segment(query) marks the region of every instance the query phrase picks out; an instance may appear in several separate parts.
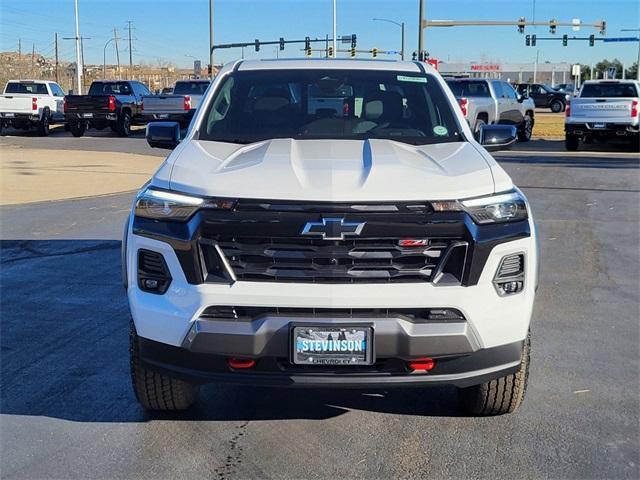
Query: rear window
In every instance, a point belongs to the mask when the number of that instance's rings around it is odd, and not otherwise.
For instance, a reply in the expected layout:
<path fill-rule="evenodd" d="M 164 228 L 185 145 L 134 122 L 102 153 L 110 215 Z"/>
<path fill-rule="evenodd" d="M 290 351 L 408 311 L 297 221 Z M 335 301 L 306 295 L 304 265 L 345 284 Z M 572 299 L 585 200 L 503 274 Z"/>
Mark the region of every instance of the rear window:
<path fill-rule="evenodd" d="M 93 82 L 89 90 L 88 95 L 131 95 L 131 89 L 128 83 L 124 82 Z"/>
<path fill-rule="evenodd" d="M 448 84 L 455 96 L 460 97 L 491 97 L 487 82 L 454 81 L 447 81 Z"/>
<path fill-rule="evenodd" d="M 10 94 L 40 94 L 47 95 L 48 93 L 45 83 L 23 82 L 9 82 L 6 87 L 5 93 Z"/>
<path fill-rule="evenodd" d="M 596 84 L 585 84 L 579 97 L 586 98 L 622 98 L 637 97 L 638 93 L 634 84 L 628 83 L 600 83 Z"/>
<path fill-rule="evenodd" d="M 203 95 L 209 85 L 209 82 L 177 82 L 174 89 L 174 94 L 179 95 Z"/>

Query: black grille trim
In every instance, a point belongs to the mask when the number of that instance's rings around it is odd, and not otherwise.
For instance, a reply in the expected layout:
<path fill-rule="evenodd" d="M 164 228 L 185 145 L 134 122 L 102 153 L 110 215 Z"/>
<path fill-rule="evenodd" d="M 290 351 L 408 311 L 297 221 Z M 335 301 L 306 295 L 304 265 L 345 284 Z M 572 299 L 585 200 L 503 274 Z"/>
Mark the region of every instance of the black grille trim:
<path fill-rule="evenodd" d="M 346 319 L 363 318 L 401 318 L 414 323 L 427 323 L 466 322 L 466 318 L 459 310 L 451 308 L 318 308 L 284 307 L 230 306 L 208 306 L 199 317 L 205 319 L 251 321 L 267 316 L 303 317 L 308 318 L 342 318 Z"/>
<path fill-rule="evenodd" d="M 236 278 L 241 281 L 308 282 L 336 283 L 379 282 L 427 282 L 431 280 L 440 262 L 448 248 L 452 245 L 453 239 L 429 239 L 427 246 L 417 247 L 403 247 L 398 244 L 399 239 L 362 238 L 333 241 L 319 239 L 289 238 L 219 237 L 217 242 Z"/>
<path fill-rule="evenodd" d="M 167 290 L 172 279 L 164 258 L 160 253 L 144 249 L 138 249 L 138 285 L 140 289 L 146 292 L 157 294 L 164 294 Z M 149 288 L 146 284 L 147 279 L 157 282 L 157 288 Z"/>

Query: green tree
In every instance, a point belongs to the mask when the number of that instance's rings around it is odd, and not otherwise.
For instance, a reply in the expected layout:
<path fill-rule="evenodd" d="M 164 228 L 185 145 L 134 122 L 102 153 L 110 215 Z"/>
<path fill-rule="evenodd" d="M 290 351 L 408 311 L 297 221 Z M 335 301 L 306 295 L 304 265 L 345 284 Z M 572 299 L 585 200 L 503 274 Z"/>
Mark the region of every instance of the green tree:
<path fill-rule="evenodd" d="M 622 78 L 622 72 L 623 66 L 621 62 L 616 58 L 611 61 L 607 59 L 604 59 L 595 65 L 595 70 L 598 78 L 604 78 L 607 74 L 609 68 L 616 68 L 616 74 L 615 78 Z"/>
<path fill-rule="evenodd" d="M 630 78 L 633 79 L 637 78 L 638 64 L 638 62 L 634 62 L 629 69 L 628 67 L 625 72 L 626 78 Z"/>

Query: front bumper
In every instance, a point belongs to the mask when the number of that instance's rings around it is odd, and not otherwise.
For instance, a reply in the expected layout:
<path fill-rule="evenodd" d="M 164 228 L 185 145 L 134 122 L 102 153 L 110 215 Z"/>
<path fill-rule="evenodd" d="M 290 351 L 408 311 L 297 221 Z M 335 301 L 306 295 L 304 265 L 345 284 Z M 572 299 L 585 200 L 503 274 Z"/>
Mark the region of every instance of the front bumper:
<path fill-rule="evenodd" d="M 436 357 L 436 368 L 430 372 L 410 372 L 404 363 L 394 359 L 380 362 L 368 367 L 324 367 L 318 368 L 291 365 L 284 357 L 261 357 L 251 370 L 234 370 L 227 365 L 225 356 L 194 352 L 184 348 L 170 346 L 162 343 L 140 338 L 138 342 L 139 357 L 143 365 L 150 369 L 195 383 L 218 382 L 261 386 L 299 387 L 366 388 L 410 387 L 440 385 L 453 385 L 459 387 L 466 387 L 478 384 L 516 372 L 519 368 L 523 342 L 516 342 L 498 347 L 483 349 L 464 355 Z"/>

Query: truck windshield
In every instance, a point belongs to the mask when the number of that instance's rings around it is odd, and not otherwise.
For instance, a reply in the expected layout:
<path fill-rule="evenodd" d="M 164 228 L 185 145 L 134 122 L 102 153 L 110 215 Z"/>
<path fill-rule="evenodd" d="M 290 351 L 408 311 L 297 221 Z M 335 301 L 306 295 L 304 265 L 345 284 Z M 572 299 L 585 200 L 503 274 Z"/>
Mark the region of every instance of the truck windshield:
<path fill-rule="evenodd" d="M 175 87 L 173 93 L 177 95 L 203 95 L 208 87 L 210 82 L 176 82 Z"/>
<path fill-rule="evenodd" d="M 452 107 L 435 77 L 426 74 L 388 71 L 302 69 L 298 70 L 273 70 L 236 72 L 224 79 L 207 108 L 200 130 L 200 139 L 226 142 L 247 143 L 276 138 L 311 139 L 389 139 L 414 144 L 458 142 L 463 140 L 456 122 Z"/>
<path fill-rule="evenodd" d="M 639 96 L 635 86 L 631 83 L 594 83 L 592 84 L 588 83 L 583 86 L 580 96 L 582 98 L 631 98 Z"/>
<path fill-rule="evenodd" d="M 131 89 L 128 83 L 124 82 L 93 82 L 90 87 L 88 95 L 131 95 Z"/>
<path fill-rule="evenodd" d="M 487 83 L 483 81 L 464 81 L 457 80 L 453 81 L 446 81 L 455 96 L 458 97 L 491 97 Z"/>
<path fill-rule="evenodd" d="M 46 95 L 48 94 L 46 86 L 44 83 L 24 82 L 10 82 L 6 84 L 5 93 L 8 94 L 37 94 Z"/>

